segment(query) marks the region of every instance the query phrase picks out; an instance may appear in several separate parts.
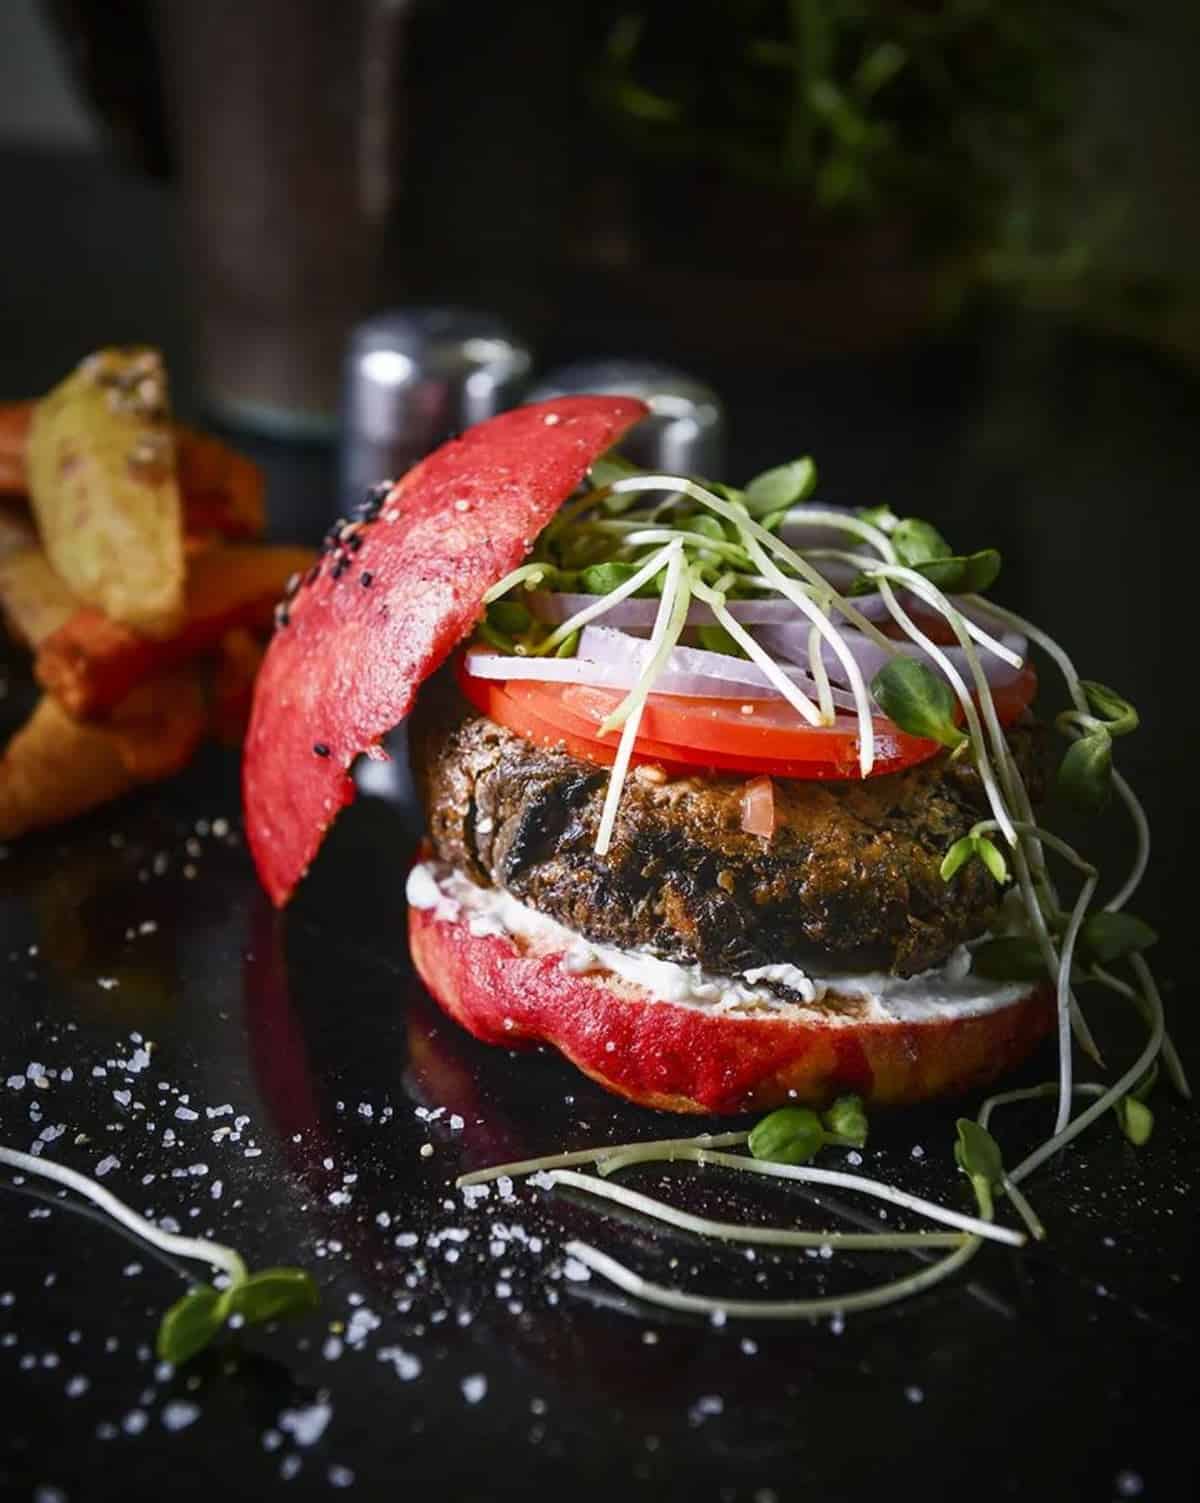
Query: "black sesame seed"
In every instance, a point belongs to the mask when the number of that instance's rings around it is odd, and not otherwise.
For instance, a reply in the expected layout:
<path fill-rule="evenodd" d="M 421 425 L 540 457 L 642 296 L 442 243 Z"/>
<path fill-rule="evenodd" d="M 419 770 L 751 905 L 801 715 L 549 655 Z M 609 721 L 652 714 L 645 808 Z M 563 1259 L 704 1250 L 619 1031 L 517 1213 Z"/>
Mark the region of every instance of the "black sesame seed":
<path fill-rule="evenodd" d="M 290 619 L 286 603 L 280 602 L 275 606 L 274 617 L 275 627 L 280 630 L 288 625 Z"/>
<path fill-rule="evenodd" d="M 331 575 L 334 580 L 339 579 L 349 566 L 349 561 L 344 557 L 338 557 L 333 564 L 331 568 Z"/>
<path fill-rule="evenodd" d="M 327 758 L 330 754 L 330 747 L 326 744 L 322 742 L 316 742 L 313 746 L 313 751 L 318 757 Z"/>
<path fill-rule="evenodd" d="M 346 540 L 347 544 L 351 551 L 356 552 L 360 549 L 364 540 L 360 533 L 355 533 Z"/>
<path fill-rule="evenodd" d="M 364 587 L 370 587 L 373 581 L 373 574 L 369 571 L 364 571 L 360 577 L 360 584 Z"/>

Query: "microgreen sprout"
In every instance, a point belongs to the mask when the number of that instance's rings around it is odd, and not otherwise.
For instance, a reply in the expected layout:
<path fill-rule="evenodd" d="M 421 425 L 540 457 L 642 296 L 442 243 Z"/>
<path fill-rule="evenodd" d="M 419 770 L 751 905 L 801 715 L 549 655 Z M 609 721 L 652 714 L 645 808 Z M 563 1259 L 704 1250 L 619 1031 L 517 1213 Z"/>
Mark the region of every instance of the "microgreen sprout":
<path fill-rule="evenodd" d="M 968 739 L 954 720 L 954 695 L 944 679 L 916 658 L 897 656 L 884 666 L 872 680 L 871 691 L 880 708 L 903 730 L 912 735 L 928 738 L 955 750 Z"/>
<path fill-rule="evenodd" d="M 270 1268 L 251 1275 L 239 1253 L 209 1240 L 168 1233 L 121 1202 L 115 1195 L 83 1174 L 47 1159 L 0 1146 L 0 1164 L 61 1184 L 103 1209 L 113 1220 L 159 1250 L 184 1259 L 206 1263 L 225 1278 L 224 1288 L 203 1284 L 193 1287 L 166 1311 L 159 1326 L 156 1347 L 159 1358 L 178 1366 L 209 1345 L 234 1315 L 249 1325 L 315 1309 L 319 1296 L 310 1274 L 297 1268 Z"/>
<path fill-rule="evenodd" d="M 815 487 L 817 479 L 816 468 L 811 458 L 805 457 L 762 472 L 748 483 L 742 499 L 750 515 L 762 518 L 766 514 L 783 510 L 808 499 Z"/>

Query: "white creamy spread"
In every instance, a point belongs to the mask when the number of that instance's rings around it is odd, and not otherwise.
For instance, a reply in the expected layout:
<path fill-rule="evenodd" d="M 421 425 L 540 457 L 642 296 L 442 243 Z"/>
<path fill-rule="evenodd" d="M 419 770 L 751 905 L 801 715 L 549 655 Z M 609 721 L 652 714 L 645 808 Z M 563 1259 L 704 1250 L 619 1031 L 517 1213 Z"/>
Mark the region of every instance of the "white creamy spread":
<path fill-rule="evenodd" d="M 817 1018 L 829 1025 L 895 1021 L 924 1022 L 979 1015 L 1013 1004 L 1029 991 L 1029 983 L 995 983 L 971 975 L 969 948 L 960 945 L 942 966 L 907 979 L 883 973 L 816 975 L 788 963 L 756 967 L 736 977 L 721 977 L 695 966 L 664 960 L 644 950 L 626 950 L 588 940 L 497 887 L 482 888 L 444 864 L 424 861 L 411 868 L 407 883 L 408 904 L 449 922 L 465 921 L 472 936 L 491 935 L 516 939 L 535 952 L 559 954 L 562 969 L 573 974 L 610 973 L 664 1001 L 719 1013 Z M 854 999 L 861 1004 L 848 1013 L 814 1006 L 828 995 Z M 803 1000 L 799 1002 L 780 996 L 771 986 L 784 986 Z"/>

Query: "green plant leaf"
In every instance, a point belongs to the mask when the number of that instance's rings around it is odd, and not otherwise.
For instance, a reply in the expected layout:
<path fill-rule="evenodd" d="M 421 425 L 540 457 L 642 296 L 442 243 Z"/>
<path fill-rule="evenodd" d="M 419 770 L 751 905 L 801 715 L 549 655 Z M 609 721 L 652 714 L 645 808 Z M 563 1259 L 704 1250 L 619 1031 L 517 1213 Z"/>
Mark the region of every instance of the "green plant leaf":
<path fill-rule="evenodd" d="M 906 518 L 896 524 L 891 533 L 891 539 L 901 563 L 914 568 L 935 560 L 952 557 L 952 548 L 932 525 L 917 518 Z"/>
<path fill-rule="evenodd" d="M 992 980 L 1041 980 L 1047 977 L 1046 963 L 1037 944 L 1033 939 L 1020 936 L 1003 936 L 985 942 L 972 951 L 971 973 Z"/>
<path fill-rule="evenodd" d="M 994 549 L 985 549 L 970 555 L 933 558 L 916 566 L 918 571 L 945 593 L 982 593 L 992 586 L 999 574 L 1002 562 L 1000 553 Z"/>
<path fill-rule="evenodd" d="M 975 841 L 975 851 L 986 868 L 998 884 L 1005 885 L 1009 880 L 1007 861 L 996 844 L 985 836 L 976 836 Z"/>
<path fill-rule="evenodd" d="M 999 1147 L 992 1135 L 975 1120 L 968 1118 L 959 1118 L 956 1123 L 957 1139 L 955 1146 L 955 1159 L 961 1170 L 972 1179 L 981 1179 L 993 1190 L 999 1188 L 1005 1175 Z"/>
<path fill-rule="evenodd" d="M 1110 802 L 1112 794 L 1112 748 L 1109 733 L 1101 728 L 1075 740 L 1067 750 L 1058 769 L 1056 786 L 1063 798 L 1082 813 L 1095 814 L 1102 812 Z"/>
<path fill-rule="evenodd" d="M 967 738 L 954 721 L 955 698 L 946 680 L 918 659 L 900 655 L 888 661 L 871 682 L 871 692 L 884 713 L 904 731 L 912 735 L 929 738 L 949 747 L 958 747 Z"/>
<path fill-rule="evenodd" d="M 739 645 L 724 627 L 715 624 L 699 626 L 696 630 L 697 639 L 702 649 L 744 659 L 746 655 Z"/>
<path fill-rule="evenodd" d="M 967 835 L 954 842 L 947 851 L 940 866 L 940 874 L 943 881 L 948 883 L 954 878 L 962 867 L 976 855 L 976 837 Z"/>
<path fill-rule="evenodd" d="M 627 582 L 637 571 L 637 566 L 632 564 L 616 562 L 589 565 L 580 570 L 580 585 L 584 593 L 599 595 L 606 595 Z"/>
<path fill-rule="evenodd" d="M 785 1164 L 799 1164 L 809 1161 L 825 1143 L 825 1131 L 816 1112 L 808 1108 L 786 1107 L 776 1110 L 759 1121 L 749 1135 L 748 1145 L 754 1158 Z"/>
<path fill-rule="evenodd" d="M 1087 961 L 1105 965 L 1126 955 L 1149 948 L 1157 942 L 1158 935 L 1148 924 L 1134 915 L 1123 911 L 1113 912 L 1099 911 L 1089 915 L 1082 924 L 1078 940 L 1078 949 L 1081 957 Z"/>
<path fill-rule="evenodd" d="M 559 645 L 555 650 L 553 655 L 557 658 L 570 658 L 575 656 L 578 649 L 581 634 L 581 630 L 577 629 L 569 634 Z"/>
<path fill-rule="evenodd" d="M 487 620 L 499 632 L 510 637 L 520 636 L 532 626 L 532 616 L 526 607 L 518 601 L 504 599 L 493 602 L 487 609 Z"/>
<path fill-rule="evenodd" d="M 751 515 L 756 516 L 787 508 L 805 500 L 813 492 L 817 477 L 816 468 L 811 458 L 806 456 L 760 473 L 749 482 L 742 499 Z"/>
<path fill-rule="evenodd" d="M 1151 1136 L 1154 1124 L 1154 1115 L 1151 1109 L 1133 1094 L 1122 1096 L 1114 1105 L 1114 1110 L 1122 1132 L 1134 1146 L 1143 1146 Z"/>
<path fill-rule="evenodd" d="M 191 1289 L 171 1306 L 162 1317 L 156 1338 L 156 1351 L 159 1359 L 180 1366 L 209 1344 L 222 1328 L 225 1318 L 222 1294 L 210 1285 L 202 1285 Z"/>
<path fill-rule="evenodd" d="M 1135 707 L 1115 691 L 1103 684 L 1092 680 L 1080 680 L 1080 686 L 1094 715 L 1105 722 L 1109 734 L 1114 737 L 1130 733 L 1139 726 L 1139 716 Z"/>
<path fill-rule="evenodd" d="M 597 489 L 609 486 L 621 480 L 643 473 L 641 469 L 615 450 L 610 450 L 598 458 L 589 469 L 588 476 L 591 485 Z M 632 494 L 625 503 L 628 505 L 638 498 Z M 615 499 L 626 500 L 621 497 Z"/>
<path fill-rule="evenodd" d="M 848 1094 L 835 1099 L 824 1115 L 824 1120 L 829 1132 L 850 1140 L 860 1149 L 866 1145 L 868 1133 L 868 1123 L 862 1098 L 854 1094 Z"/>
<path fill-rule="evenodd" d="M 316 1284 L 307 1272 L 298 1268 L 278 1267 L 259 1271 L 232 1288 L 228 1294 L 229 1313 L 241 1314 L 248 1324 L 260 1323 L 286 1315 L 303 1313 L 315 1309 L 320 1301 Z"/>
<path fill-rule="evenodd" d="M 898 524 L 900 520 L 890 506 L 885 504 L 873 507 L 859 508 L 856 514 L 860 520 L 873 526 L 887 534 L 891 532 Z"/>

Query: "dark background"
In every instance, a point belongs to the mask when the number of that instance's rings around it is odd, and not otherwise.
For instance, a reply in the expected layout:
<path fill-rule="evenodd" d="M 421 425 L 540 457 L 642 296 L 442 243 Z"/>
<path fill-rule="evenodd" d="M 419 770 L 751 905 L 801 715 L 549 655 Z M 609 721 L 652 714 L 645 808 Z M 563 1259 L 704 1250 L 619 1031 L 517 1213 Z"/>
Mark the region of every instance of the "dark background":
<path fill-rule="evenodd" d="M 0 946 L 7 995 L 0 1082 L 40 1065 L 48 1085 L 0 1086 L 2 1140 L 24 1149 L 46 1125 L 65 1128 L 50 1150 L 89 1171 L 111 1150 L 115 1192 L 232 1241 L 256 1263 L 303 1262 L 323 1285 L 321 1317 L 226 1345 L 183 1374 L 157 1372 L 146 1342 L 180 1279 L 105 1227 L 19 1194 L 5 1195 L 0 1278 L 0 1484 L 13 1498 L 309 1495 L 341 1488 L 490 1499 L 564 1488 L 595 1497 L 684 1496 L 743 1503 L 918 1489 L 931 1496 L 1184 1499 L 1196 1481 L 1186 1399 L 1194 1360 L 1196 1116 L 1159 1089 L 1155 1138 L 1137 1153 L 1106 1123 L 1028 1187 L 1052 1232 L 1048 1245 L 1017 1257 L 986 1251 L 965 1283 L 872 1317 L 775 1329 L 657 1319 L 557 1276 L 563 1231 L 591 1236 L 660 1276 L 714 1289 L 749 1280 L 744 1261 L 634 1227 L 608 1238 L 592 1216 L 542 1197 L 468 1210 L 443 1198 L 461 1167 L 581 1143 L 660 1134 L 666 1120 L 617 1105 L 548 1057 L 518 1059 L 474 1045 L 435 1015 L 407 970 L 398 877 L 416 825 L 413 810 L 364 801 L 344 820 L 287 919 L 271 915 L 237 837 L 237 758 L 213 750 L 174 783 L 8 851 L 0 863 Z M 1084 672 L 1114 682 L 1138 703 L 1144 726 L 1120 747 L 1121 765 L 1149 807 L 1157 850 L 1137 909 L 1163 931 L 1155 962 L 1181 1049 L 1197 1071 L 1191 940 L 1196 718 L 1190 686 L 1190 528 L 1197 455 L 1194 7 L 1154 4 L 1097 49 L 1075 127 L 1084 157 L 1117 140 L 1134 218 L 1106 254 L 1107 287 L 1166 281 L 1170 306 L 1108 307 L 1082 285 L 1059 299 L 974 294 L 951 321 L 913 314 L 873 341 L 847 308 L 845 346 L 806 342 L 804 318 L 725 319 L 710 295 L 660 303 L 637 258 L 625 282 L 570 259 L 578 223 L 547 232 L 568 138 L 557 126 L 575 98 L 563 75 L 513 72 L 555 29 L 531 26 L 532 7 L 460 7 L 475 42 L 418 54 L 403 212 L 390 221 L 383 268 L 390 298 L 469 293 L 525 322 L 542 364 L 609 353 L 670 357 L 714 384 L 729 409 L 730 479 L 811 448 L 827 499 L 919 511 L 968 548 L 995 544 L 1006 556 L 998 595 L 1065 642 Z M 163 346 L 181 411 L 204 411 L 191 257 L 177 180 L 134 164 L 143 134 L 119 152 L 68 84 L 59 42 L 32 5 L 0 8 L 0 399 L 37 394 L 91 347 L 138 338 Z M 331 517 L 333 449 L 238 434 L 267 470 L 273 532 L 315 539 Z M 879 1121 L 867 1167 L 938 1197 L 962 1197 L 948 1159 L 952 1106 Z M 781 1203 L 710 1185 L 684 1193 L 720 1214 L 748 1206 L 777 1219 Z M 1121 1011 L 1096 1002 L 1101 1040 L 1116 1064 L 1139 1037 Z M 773 1273 L 772 1290 L 845 1288 L 854 1279 L 837 1267 Z M 1081 834 L 1118 874 L 1129 844 L 1117 819 Z M 512 131 L 539 152 L 536 175 L 501 172 Z M 1031 1111 L 1004 1130 L 1015 1157 L 1046 1125 Z M 205 1115 L 227 1103 L 249 1118 L 236 1142 L 211 1137 L 233 1117 Z M 541 1253 L 506 1233 L 495 1253 L 493 1221 L 545 1239 Z M 137 1033 L 157 1044 L 148 1069 L 128 1068 Z M 28 702 L 14 663 L 9 719 Z M 462 1382 L 480 1373 L 488 1395 L 469 1404 Z M 1052 1073 L 1049 1051 L 1022 1078 Z M 421 1364 L 408 1380 L 397 1348 Z"/>

